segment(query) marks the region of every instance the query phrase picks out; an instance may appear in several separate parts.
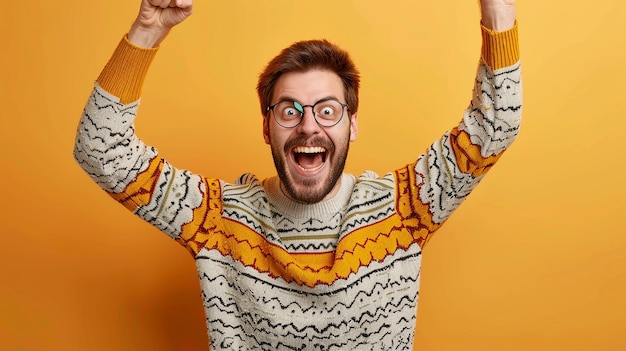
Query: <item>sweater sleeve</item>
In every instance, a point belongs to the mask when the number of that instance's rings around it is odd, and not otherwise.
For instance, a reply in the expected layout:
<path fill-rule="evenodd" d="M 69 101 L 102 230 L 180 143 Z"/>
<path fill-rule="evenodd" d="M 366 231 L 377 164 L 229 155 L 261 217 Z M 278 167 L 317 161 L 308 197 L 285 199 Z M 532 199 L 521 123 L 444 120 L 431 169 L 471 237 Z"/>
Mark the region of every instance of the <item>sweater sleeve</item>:
<path fill-rule="evenodd" d="M 142 48 L 134 45 L 124 36 L 117 47 L 109 61 L 97 79 L 98 85 L 105 91 L 114 96 L 119 98 L 120 102 L 125 104 L 136 101 L 140 98 L 143 84 L 149 68 L 154 58 L 158 51 L 158 48 Z"/>
<path fill-rule="evenodd" d="M 427 228 L 420 241 L 421 245 L 425 244 L 431 235 L 451 214 L 463 201 L 478 184 L 518 135 L 521 120 L 522 102 L 522 90 L 517 25 L 505 32 L 494 32 L 482 26 L 482 49 L 475 80 L 471 102 L 464 112 L 460 123 L 437 140 L 413 164 L 396 172 L 407 177 L 396 177 L 400 188 L 407 191 L 398 191 L 398 210 L 402 217 L 409 219 L 419 218 L 419 223 L 412 223 L 417 228 Z"/>
<path fill-rule="evenodd" d="M 190 225 L 196 217 L 202 217 L 209 205 L 207 193 L 209 186 L 219 190 L 219 181 L 210 181 L 188 171 L 175 168 L 159 155 L 157 149 L 145 144 L 135 133 L 134 121 L 136 117 L 142 85 L 151 62 L 157 50 L 153 49 L 145 49 L 134 46 L 124 38 L 120 43 L 109 61 L 98 78 L 85 106 L 79 124 L 75 141 L 74 156 L 81 168 L 107 193 L 137 215 L 179 241 L 183 231 L 192 230 L 198 226 Z"/>

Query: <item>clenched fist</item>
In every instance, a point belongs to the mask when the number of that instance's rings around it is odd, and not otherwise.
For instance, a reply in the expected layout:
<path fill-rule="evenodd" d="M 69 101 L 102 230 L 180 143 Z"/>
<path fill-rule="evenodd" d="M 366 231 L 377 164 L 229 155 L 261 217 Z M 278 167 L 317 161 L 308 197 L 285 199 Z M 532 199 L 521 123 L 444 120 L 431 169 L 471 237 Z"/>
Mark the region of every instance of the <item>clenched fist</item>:
<path fill-rule="evenodd" d="M 128 34 L 129 41 L 138 46 L 145 47 L 155 47 L 162 41 L 169 32 L 171 28 L 180 23 L 192 14 L 192 0 L 142 0 L 139 13 Z"/>

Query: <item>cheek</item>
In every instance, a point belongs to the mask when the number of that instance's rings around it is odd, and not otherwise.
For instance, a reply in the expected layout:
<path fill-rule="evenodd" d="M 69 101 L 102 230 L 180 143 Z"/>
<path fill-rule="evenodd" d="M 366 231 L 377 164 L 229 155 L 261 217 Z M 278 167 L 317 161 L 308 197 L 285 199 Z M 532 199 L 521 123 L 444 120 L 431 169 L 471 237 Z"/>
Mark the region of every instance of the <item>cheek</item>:
<path fill-rule="evenodd" d="M 333 139 L 335 146 L 335 147 L 340 148 L 338 147 L 343 147 L 351 142 L 355 140 L 355 134 L 354 134 L 352 129 L 348 127 L 348 129 L 344 131 L 341 135 L 336 135 Z"/>
<path fill-rule="evenodd" d="M 267 133 L 264 133 L 265 142 L 269 145 L 278 150 L 282 151 L 284 146 L 290 135 L 287 133 L 283 133 L 279 130 L 268 128 Z"/>

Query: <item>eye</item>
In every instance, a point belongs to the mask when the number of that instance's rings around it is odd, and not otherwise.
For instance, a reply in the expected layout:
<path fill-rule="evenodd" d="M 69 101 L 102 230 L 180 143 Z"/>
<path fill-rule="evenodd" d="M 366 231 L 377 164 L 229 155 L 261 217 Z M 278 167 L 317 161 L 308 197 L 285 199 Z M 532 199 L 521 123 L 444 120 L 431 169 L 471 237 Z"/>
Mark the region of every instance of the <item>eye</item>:
<path fill-rule="evenodd" d="M 338 117 L 338 112 L 337 114 L 338 108 L 340 106 L 335 106 L 334 101 L 330 100 L 331 101 L 326 101 L 317 105 L 316 104 L 315 111 L 317 118 L 321 118 L 329 120 L 333 120 L 333 119 Z"/>
<path fill-rule="evenodd" d="M 291 120 L 299 118 L 302 114 L 298 107 L 297 103 L 292 101 L 283 101 L 276 105 L 275 110 L 277 117 L 286 120 Z"/>
<path fill-rule="evenodd" d="M 292 117 L 297 116 L 299 115 L 299 111 L 294 107 L 285 107 L 282 111 L 282 115 L 285 117 Z"/>
<path fill-rule="evenodd" d="M 334 109 L 330 106 L 325 106 L 320 110 L 320 114 L 324 115 L 329 116 L 333 114 L 334 114 Z"/>

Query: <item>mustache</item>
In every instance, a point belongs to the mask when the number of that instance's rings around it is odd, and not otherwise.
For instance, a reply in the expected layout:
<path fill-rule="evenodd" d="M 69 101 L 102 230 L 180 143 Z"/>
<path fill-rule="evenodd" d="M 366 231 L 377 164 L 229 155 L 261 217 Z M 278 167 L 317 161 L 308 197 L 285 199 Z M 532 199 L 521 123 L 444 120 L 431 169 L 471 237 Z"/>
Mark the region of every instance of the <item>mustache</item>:
<path fill-rule="evenodd" d="M 322 147 L 331 153 L 335 152 L 335 147 L 333 143 L 329 140 L 320 136 L 316 136 L 311 138 L 307 138 L 306 136 L 299 136 L 295 138 L 290 140 L 285 143 L 284 148 L 285 154 L 292 148 L 296 146 L 318 147 Z"/>

